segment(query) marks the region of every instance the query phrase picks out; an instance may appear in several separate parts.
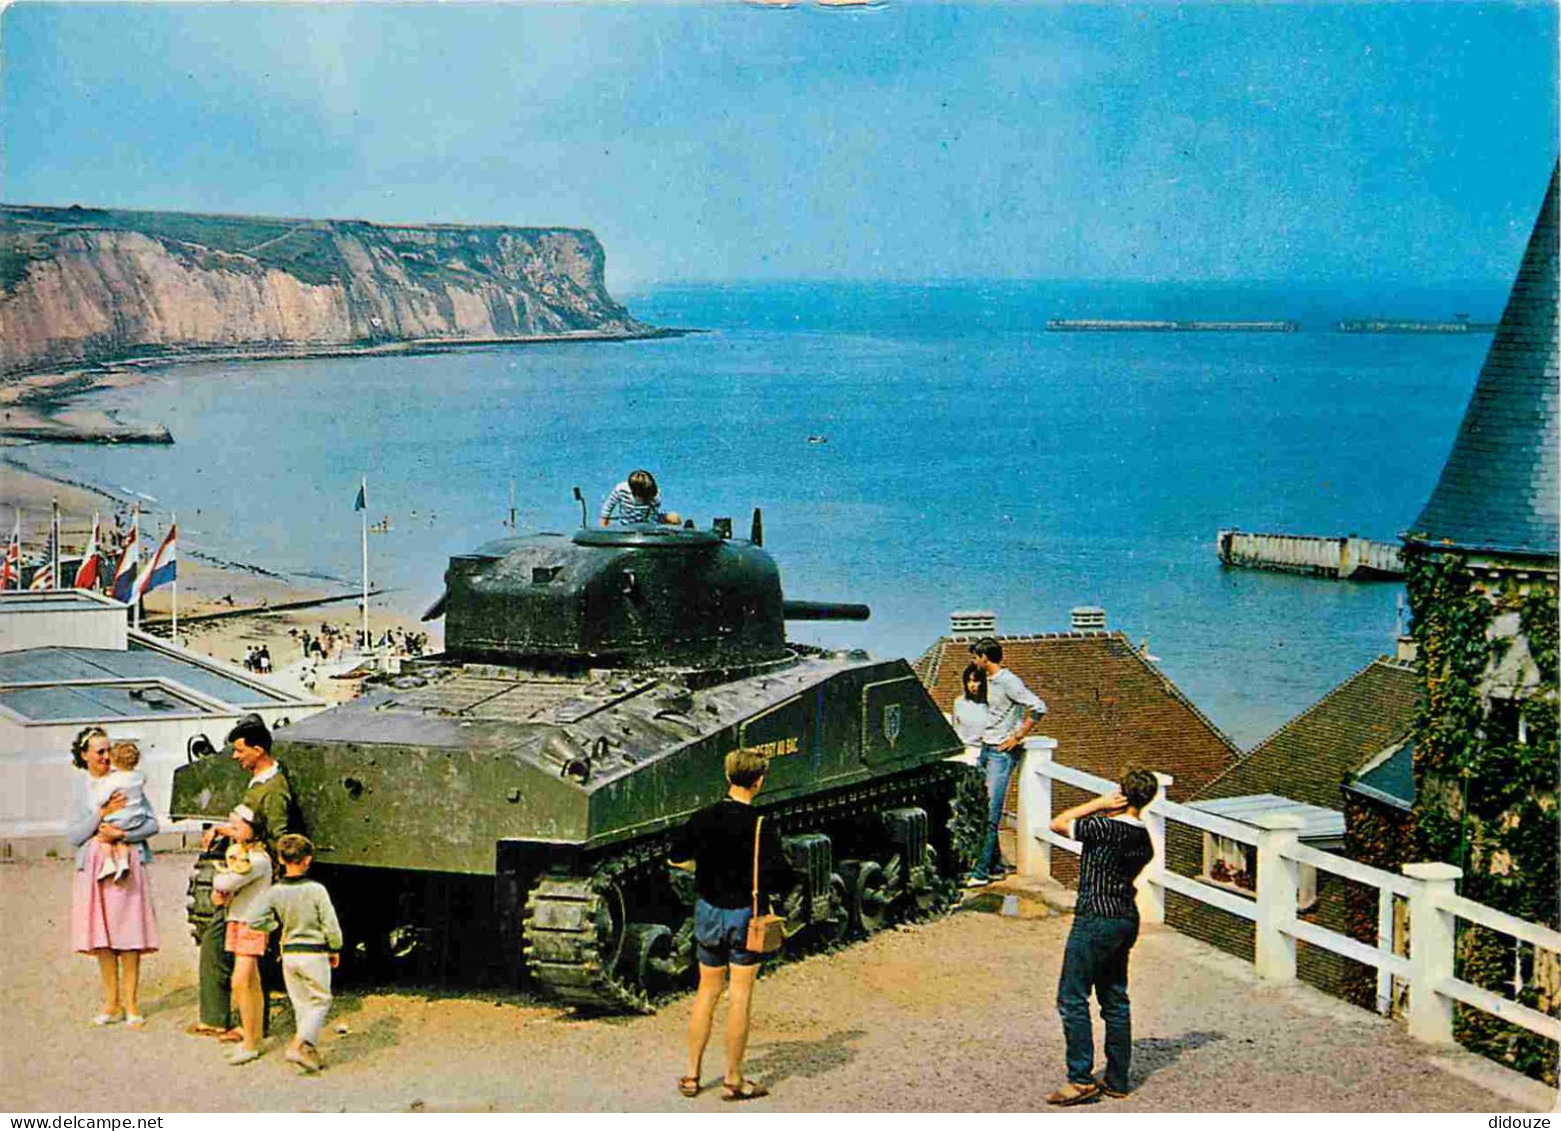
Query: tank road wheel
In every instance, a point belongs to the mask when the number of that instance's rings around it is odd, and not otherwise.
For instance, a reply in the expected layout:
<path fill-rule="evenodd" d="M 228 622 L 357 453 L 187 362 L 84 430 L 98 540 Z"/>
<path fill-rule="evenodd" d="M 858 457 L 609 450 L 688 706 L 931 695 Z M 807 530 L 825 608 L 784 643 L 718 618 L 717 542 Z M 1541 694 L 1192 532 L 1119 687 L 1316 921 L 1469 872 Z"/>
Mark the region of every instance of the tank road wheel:
<path fill-rule="evenodd" d="M 653 1011 L 647 996 L 618 973 L 627 935 L 623 893 L 610 877 L 600 874 L 590 877 L 544 876 L 528 895 L 523 933 L 523 952 L 528 972 L 555 996 L 576 1005 L 644 1012 Z"/>
<path fill-rule="evenodd" d="M 923 882 L 912 891 L 913 906 L 920 916 L 935 915 L 952 903 L 957 887 L 953 880 L 942 875 L 939 868 L 940 862 L 936 849 L 928 844 L 923 855 Z"/>
<path fill-rule="evenodd" d="M 842 861 L 841 875 L 846 885 L 852 925 L 866 935 L 874 934 L 888 924 L 893 896 L 888 889 L 882 867 L 873 860 L 858 861 Z"/>
<path fill-rule="evenodd" d="M 619 965 L 620 971 L 652 997 L 667 991 L 681 970 L 676 954 L 674 935 L 670 928 L 660 923 L 633 923 L 625 930 Z"/>
<path fill-rule="evenodd" d="M 974 766 L 955 766 L 957 773 L 949 821 L 949 836 L 953 859 L 958 875 L 964 875 L 974 868 L 985 842 L 987 827 L 988 798 L 984 779 Z"/>
<path fill-rule="evenodd" d="M 830 879 L 830 917 L 817 923 L 820 945 L 831 946 L 843 943 L 849 935 L 852 923 L 850 893 L 845 880 L 839 873 L 833 873 Z"/>

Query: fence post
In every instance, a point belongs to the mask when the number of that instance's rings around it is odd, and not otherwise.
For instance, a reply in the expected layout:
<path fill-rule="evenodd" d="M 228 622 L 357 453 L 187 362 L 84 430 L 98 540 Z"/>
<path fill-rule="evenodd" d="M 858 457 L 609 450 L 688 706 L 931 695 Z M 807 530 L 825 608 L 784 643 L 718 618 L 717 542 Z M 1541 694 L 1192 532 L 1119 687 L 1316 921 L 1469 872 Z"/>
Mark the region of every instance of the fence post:
<path fill-rule="evenodd" d="M 1276 981 L 1290 981 L 1296 978 L 1296 948 L 1294 936 L 1287 931 L 1295 922 L 1298 893 L 1297 865 L 1285 854 L 1298 843 L 1302 820 L 1293 814 L 1256 814 L 1249 822 L 1259 828 L 1256 856 L 1256 909 L 1255 968 L 1260 977 Z"/>
<path fill-rule="evenodd" d="M 1174 781 L 1173 775 L 1155 772 L 1158 783 L 1155 799 L 1140 814 L 1150 837 L 1154 852 L 1153 858 L 1140 874 L 1137 884 L 1136 904 L 1141 922 L 1160 923 L 1165 922 L 1165 896 L 1163 880 L 1166 869 L 1165 818 L 1158 805 L 1166 796 L 1167 790 Z"/>
<path fill-rule="evenodd" d="M 1438 904 L 1443 897 L 1454 894 L 1454 884 L 1462 875 L 1462 869 L 1445 863 L 1428 862 L 1402 865 L 1402 872 L 1416 882 L 1411 890 L 1409 941 L 1411 974 L 1408 1029 L 1411 1036 L 1423 1042 L 1440 1045 L 1453 1045 L 1453 1001 L 1435 991 L 1438 982 L 1454 977 L 1454 916 L 1442 910 Z"/>
<path fill-rule="evenodd" d="M 1385 888 L 1377 888 L 1378 907 L 1376 943 L 1377 949 L 1385 954 L 1395 954 L 1395 936 L 1394 893 Z M 1393 974 L 1385 967 L 1378 967 L 1376 978 L 1377 1012 L 1385 1016 L 1391 1016 L 1393 995 Z"/>
<path fill-rule="evenodd" d="M 1016 863 L 1019 873 L 1028 877 L 1051 878 L 1051 843 L 1046 838 L 1052 815 L 1052 780 L 1046 771 L 1053 758 L 1057 743 L 1055 739 L 1042 736 L 1031 736 L 1024 741 L 1025 755 L 1021 760 L 1018 805 Z"/>

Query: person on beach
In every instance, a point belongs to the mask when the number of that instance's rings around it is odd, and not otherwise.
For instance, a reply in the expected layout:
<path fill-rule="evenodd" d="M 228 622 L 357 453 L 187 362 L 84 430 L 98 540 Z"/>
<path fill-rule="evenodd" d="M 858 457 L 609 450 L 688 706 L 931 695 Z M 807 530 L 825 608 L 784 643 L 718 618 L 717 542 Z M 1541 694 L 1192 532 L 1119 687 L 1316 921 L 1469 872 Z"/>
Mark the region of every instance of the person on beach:
<path fill-rule="evenodd" d="M 663 511 L 656 480 L 649 471 L 638 469 L 631 472 L 625 481 L 616 485 L 603 502 L 599 516 L 601 526 L 643 524 L 656 524 L 679 525 L 682 519 L 677 513 Z"/>
<path fill-rule="evenodd" d="M 953 701 L 951 712 L 953 726 L 959 736 L 967 745 L 979 745 L 981 735 L 990 727 L 990 711 L 987 700 L 987 679 L 981 668 L 973 662 L 964 669 L 961 680 L 963 693 Z"/>
<path fill-rule="evenodd" d="M 146 777 L 137 769 L 141 757 L 139 749 L 134 742 L 119 742 L 111 745 L 109 753 L 110 772 L 91 782 L 93 801 L 102 809 L 116 792 L 124 799 L 124 804 L 102 819 L 122 830 L 134 828 L 150 818 L 155 824 L 155 816 L 146 795 Z M 96 879 L 111 878 L 122 883 L 129 874 L 130 858 L 138 851 L 128 840 L 118 839 L 107 844 Z"/>
<path fill-rule="evenodd" d="M 268 836 L 275 838 L 287 833 L 303 831 L 290 784 L 281 765 L 271 757 L 272 735 L 259 715 L 251 714 L 239 720 L 227 735 L 233 758 L 252 776 L 241 803 L 262 818 Z M 199 953 L 199 1016 L 185 1031 L 192 1035 L 217 1037 L 231 1042 L 240 1040 L 243 1034 L 232 1026 L 230 986 L 234 964 L 225 946 L 227 917 L 225 908 L 218 906 L 202 934 Z M 225 823 L 206 829 L 202 839 L 203 851 L 223 857 L 231 829 Z"/>
<path fill-rule="evenodd" d="M 71 749 L 73 764 L 86 775 L 72 780 L 70 806 L 66 821 L 67 837 L 76 850 L 70 925 L 72 950 L 96 957 L 103 991 L 102 1010 L 91 1020 L 99 1026 L 123 1022 L 135 1030 L 146 1024 L 138 1002 L 141 956 L 158 950 L 160 944 L 147 869 L 152 859 L 147 841 L 159 831 L 158 821 L 150 811 L 136 824 L 120 826 L 107 819 L 128 805 L 124 793 L 114 792 L 99 804 L 93 796 L 92 783 L 111 773 L 109 737 L 102 727 L 90 726 L 78 732 Z M 113 883 L 98 879 L 108 846 L 121 841 L 134 846 L 124 882 Z"/>
<path fill-rule="evenodd" d="M 983 637 L 970 647 L 975 664 L 986 678 L 988 726 L 979 736 L 980 752 L 977 764 L 987 783 L 988 797 L 987 831 L 984 845 L 976 864 L 964 886 L 973 888 L 988 885 L 994 875 L 1012 870 L 1001 860 L 999 828 L 1010 780 L 1022 757 L 1024 740 L 1047 709 L 1045 703 L 1026 686 L 1018 676 L 1002 664 L 1004 652 L 1001 643 L 992 637 Z"/>
<path fill-rule="evenodd" d="M 264 999 L 258 966 L 266 951 L 269 934 L 250 925 L 252 910 L 263 900 L 271 886 L 272 862 L 265 845 L 266 824 L 264 818 L 242 803 L 231 812 L 226 823 L 233 842 L 241 846 L 247 858 L 247 867 L 222 869 L 213 876 L 212 903 L 225 909 L 224 948 L 232 956 L 233 970 L 230 981 L 232 996 L 238 1003 L 242 1026 L 242 1044 L 228 1059 L 235 1066 L 250 1063 L 261 1055 L 259 1044 L 262 1035 Z"/>
<path fill-rule="evenodd" d="M 1090 1101 L 1102 1093 L 1118 1099 L 1129 1095 L 1132 1042 L 1127 960 L 1140 930 L 1134 879 L 1154 855 L 1153 844 L 1139 814 L 1156 798 L 1159 783 L 1153 773 L 1129 766 L 1122 772 L 1120 792 L 1094 798 L 1059 814 L 1051 821 L 1051 830 L 1083 843 L 1074 919 L 1065 947 L 1056 1001 L 1064 1032 L 1067 1084 L 1046 1097 L 1047 1104 L 1068 1106 Z M 1105 1073 L 1099 1082 L 1093 1077 L 1093 1037 L 1089 1001 L 1091 990 L 1096 996 L 1105 1029 Z"/>
<path fill-rule="evenodd" d="M 769 1094 L 762 1084 L 743 1078 L 742 1064 L 749 1035 L 753 989 L 763 955 L 745 949 L 748 924 L 754 912 L 753 869 L 756 837 L 760 864 L 760 892 L 787 891 L 792 878 L 773 822 L 762 822 L 752 802 L 762 787 L 768 763 L 762 754 L 741 748 L 726 755 L 725 773 L 729 786 L 727 798 L 697 812 L 675 837 L 670 858 L 675 866 L 687 868 L 692 861 L 698 895 L 695 906 L 695 939 L 698 953 L 699 981 L 688 1030 L 687 1074 L 679 1080 L 679 1093 L 691 1099 L 699 1094 L 702 1060 L 712 1028 L 714 1011 L 729 979 L 731 989 L 726 1028 L 726 1070 L 722 1087 L 723 1101 L 751 1100 Z"/>
<path fill-rule="evenodd" d="M 317 1048 L 331 1002 L 331 970 L 338 966 L 343 939 L 336 912 L 326 888 L 306 876 L 312 863 L 313 844 L 301 834 L 287 834 L 277 840 L 277 851 L 284 874 L 252 912 L 249 923 L 257 930 L 279 930 L 283 974 L 295 1021 L 295 1037 L 286 1050 L 285 1058 L 310 1074 L 324 1067 Z"/>

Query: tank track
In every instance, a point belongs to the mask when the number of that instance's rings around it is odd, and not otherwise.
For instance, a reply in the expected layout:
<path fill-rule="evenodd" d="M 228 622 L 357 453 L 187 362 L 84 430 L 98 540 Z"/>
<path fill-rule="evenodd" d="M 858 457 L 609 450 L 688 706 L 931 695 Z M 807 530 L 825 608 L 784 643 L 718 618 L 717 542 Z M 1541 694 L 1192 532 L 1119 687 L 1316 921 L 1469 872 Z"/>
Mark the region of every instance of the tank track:
<path fill-rule="evenodd" d="M 689 884 L 674 899 L 682 919 L 674 925 L 665 922 L 667 908 L 643 908 L 633 903 L 635 895 L 655 885 L 658 872 L 665 876 L 671 837 L 665 835 L 634 842 L 595 860 L 583 874 L 546 874 L 528 891 L 523 929 L 523 955 L 528 975 L 549 994 L 573 1005 L 620 1012 L 653 1013 L 659 999 L 679 990 L 679 975 L 693 969 L 692 888 Z M 958 825 L 970 815 L 956 800 L 964 782 L 974 774 L 968 767 L 942 762 L 895 778 L 866 783 L 832 794 L 810 796 L 767 811 L 785 837 L 905 805 L 951 814 L 947 840 L 953 847 L 953 859 L 940 865 L 929 895 L 903 917 L 928 917 L 945 913 L 956 901 L 957 878 L 966 868 Z M 647 971 L 665 977 L 662 991 L 642 980 Z"/>

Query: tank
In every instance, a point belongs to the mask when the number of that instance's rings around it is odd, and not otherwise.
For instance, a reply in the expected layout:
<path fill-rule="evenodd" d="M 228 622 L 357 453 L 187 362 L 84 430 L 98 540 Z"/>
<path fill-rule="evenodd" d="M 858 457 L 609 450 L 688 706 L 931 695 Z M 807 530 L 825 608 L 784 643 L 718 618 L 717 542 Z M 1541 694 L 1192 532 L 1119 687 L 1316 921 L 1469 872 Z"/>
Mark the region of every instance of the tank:
<path fill-rule="evenodd" d="M 955 761 L 963 746 L 905 660 L 874 661 L 861 651 L 828 651 L 786 642 L 785 620 L 865 619 L 863 605 L 786 600 L 756 512 L 750 538 L 734 538 L 730 520 L 717 519 L 710 529 L 634 526 L 508 538 L 450 559 L 443 596 L 424 618 L 445 618 L 445 651 L 371 680 L 356 700 L 276 731 L 274 753 L 286 770 L 316 852 L 315 874 L 333 893 L 347 938 L 344 966 L 416 963 L 427 975 L 474 963 L 582 1006 L 641 1012 L 690 981 L 695 968 L 692 878 L 668 865 L 671 837 L 694 811 L 725 796 L 724 758 L 739 746 L 763 751 L 770 765 L 757 805 L 776 825 L 797 882 L 775 896 L 793 953 L 838 943 L 950 907 L 978 832 L 983 796 L 962 807 L 954 799 L 972 775 Z M 206 756 L 175 771 L 172 808 L 175 818 L 221 819 L 247 784 L 232 759 Z M 200 866 L 191 887 L 192 926 L 211 913 Z"/>

